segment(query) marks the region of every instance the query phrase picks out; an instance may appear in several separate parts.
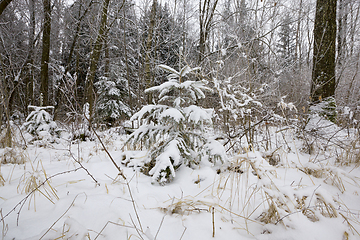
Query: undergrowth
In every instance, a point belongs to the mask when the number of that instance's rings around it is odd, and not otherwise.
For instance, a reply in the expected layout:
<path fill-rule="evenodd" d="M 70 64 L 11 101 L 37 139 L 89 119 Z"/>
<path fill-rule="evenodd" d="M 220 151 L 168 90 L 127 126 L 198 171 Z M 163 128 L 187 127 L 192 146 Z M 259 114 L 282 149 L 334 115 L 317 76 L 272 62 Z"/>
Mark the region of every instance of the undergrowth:
<path fill-rule="evenodd" d="M 239 228 L 244 229 L 250 234 L 254 234 L 248 224 L 254 224 L 261 227 L 266 234 L 272 234 L 269 225 L 275 226 L 280 225 L 286 228 L 296 228 L 295 223 L 296 216 L 302 216 L 311 222 L 318 222 L 325 218 L 339 219 L 348 227 L 344 234 L 344 239 L 348 239 L 349 234 L 360 236 L 357 230 L 360 225 L 359 219 L 344 202 L 342 198 L 349 189 L 360 188 L 360 178 L 351 174 L 351 170 L 360 166 L 360 143 L 357 130 L 345 129 L 321 117 L 315 117 L 307 121 L 290 120 L 285 117 L 271 120 L 267 119 L 254 126 L 252 139 L 260 142 L 249 142 L 245 135 L 240 134 L 238 139 L 222 140 L 225 146 L 230 160 L 218 165 L 210 165 L 217 174 L 212 184 L 201 191 L 198 195 L 178 198 L 172 197 L 158 208 L 166 216 L 186 215 L 218 212 L 226 219 L 231 219 Z M 1 164 L 30 164 L 30 169 L 26 170 L 19 180 L 17 189 L 20 194 L 28 195 L 28 206 L 37 209 L 36 200 L 39 195 L 55 205 L 59 197 L 41 161 L 28 161 L 26 150 L 14 147 L 1 149 Z M 131 167 L 148 175 L 152 175 L 150 171 L 156 166 L 156 162 L 149 160 L 147 151 L 144 147 L 144 151 L 122 152 L 122 163 L 127 167 Z M 58 233 L 58 239 L 67 239 L 80 236 L 91 240 L 90 230 L 78 225 L 77 220 L 67 217 Z M 114 145 L 115 133 L 110 131 L 112 135 L 104 134 L 102 138 L 104 145 L 92 154 L 100 155 L 109 149 L 113 151 L 120 151 L 121 147 Z M 135 229 L 136 233 L 132 235 L 141 239 L 146 236 L 145 231 L 134 223 L 130 225 L 120 224 L 109 221 L 98 235 L 109 225 Z M 296 182 L 286 182 L 286 175 L 297 174 L 302 177 Z M 94 179 L 90 172 L 82 165 L 80 155 L 76 162 Z M 7 184 L 0 171 L 0 187 Z M 168 177 L 178 168 L 174 165 L 174 169 L 164 173 Z M 134 141 L 133 146 L 142 147 L 142 142 Z M 328 191 L 322 186 L 331 186 L 332 192 Z M 198 169 L 202 167 L 198 162 L 193 169 Z M 208 158 L 209 163 L 214 163 L 216 159 Z M 202 178 L 193 182 L 200 185 Z M 112 183 L 118 183 L 119 174 Z M 71 146 L 74 139 L 68 139 Z M 169 154 L 169 161 L 173 160 Z M 216 140 L 217 145 L 221 140 Z"/>

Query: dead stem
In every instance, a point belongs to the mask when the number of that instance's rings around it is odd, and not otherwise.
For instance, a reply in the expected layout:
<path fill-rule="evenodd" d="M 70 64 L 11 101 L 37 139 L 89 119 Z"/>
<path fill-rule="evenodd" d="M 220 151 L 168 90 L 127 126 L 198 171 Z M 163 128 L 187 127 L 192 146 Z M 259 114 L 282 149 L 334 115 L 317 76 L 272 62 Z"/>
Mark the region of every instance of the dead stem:
<path fill-rule="evenodd" d="M 43 239 L 43 238 L 52 228 L 64 215 L 68 212 L 73 205 L 75 201 L 77 198 L 81 193 L 79 194 L 77 194 L 73 200 L 72 202 L 64 213 L 51 225 L 45 233 L 41 236 L 39 240 Z"/>

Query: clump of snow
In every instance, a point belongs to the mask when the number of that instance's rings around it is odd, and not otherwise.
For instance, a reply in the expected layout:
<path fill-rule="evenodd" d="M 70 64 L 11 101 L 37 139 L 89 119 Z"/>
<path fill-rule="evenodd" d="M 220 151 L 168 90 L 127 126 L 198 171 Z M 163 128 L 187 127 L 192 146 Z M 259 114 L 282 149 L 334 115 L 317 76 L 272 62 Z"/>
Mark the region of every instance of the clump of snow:
<path fill-rule="evenodd" d="M 208 157 L 208 159 L 211 163 L 215 163 L 224 164 L 228 159 L 225 148 L 224 147 L 220 142 L 212 138 L 210 138 L 207 142 L 204 147 Z"/>
<path fill-rule="evenodd" d="M 190 106 L 185 108 L 184 107 L 184 112 L 189 120 L 191 122 L 195 122 L 193 123 L 197 124 L 201 122 L 206 122 L 211 123 L 211 119 L 213 115 L 213 109 L 204 109 L 200 107 L 193 105 Z"/>
<path fill-rule="evenodd" d="M 291 111 L 292 110 L 296 111 L 297 113 L 297 110 L 294 104 L 290 102 L 291 103 L 287 103 L 283 100 L 287 97 L 286 96 L 282 96 L 284 97 L 281 97 L 281 101 L 278 103 L 278 107 L 281 107 L 283 110 L 288 109 Z"/>
<path fill-rule="evenodd" d="M 182 113 L 177 109 L 173 108 L 169 108 L 169 109 L 164 110 L 166 111 L 161 112 L 160 117 L 161 118 L 172 118 L 175 122 L 179 123 L 184 120 L 184 117 Z"/>
<path fill-rule="evenodd" d="M 175 167 L 178 167 L 181 163 L 181 154 L 178 148 L 183 149 L 182 143 L 175 139 L 175 140 L 170 141 L 166 146 L 163 152 L 157 157 L 156 158 L 156 163 L 154 167 L 150 170 L 149 174 L 153 176 L 153 180 L 155 178 L 160 185 L 164 185 L 166 183 L 171 182 L 174 177 L 175 179 Z"/>

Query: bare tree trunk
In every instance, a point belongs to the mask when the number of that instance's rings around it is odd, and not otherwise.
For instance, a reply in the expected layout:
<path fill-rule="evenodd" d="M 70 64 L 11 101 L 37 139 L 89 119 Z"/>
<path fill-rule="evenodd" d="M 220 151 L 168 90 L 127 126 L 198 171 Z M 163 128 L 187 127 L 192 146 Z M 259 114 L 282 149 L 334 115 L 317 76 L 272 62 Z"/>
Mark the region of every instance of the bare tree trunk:
<path fill-rule="evenodd" d="M 317 102 L 328 97 L 334 96 L 336 84 L 335 77 L 335 54 L 336 50 L 335 46 L 336 38 L 336 10 L 337 0 L 317 0 L 315 21 L 314 28 L 314 46 L 313 65 L 312 76 L 311 95 L 312 102 Z"/>
<path fill-rule="evenodd" d="M 126 16 L 126 9 L 124 6 L 123 11 L 123 33 L 124 31 L 123 40 L 123 45 L 125 61 L 126 69 L 126 78 L 128 85 L 128 96 L 129 106 L 131 110 L 132 112 L 133 110 L 133 104 L 131 88 L 130 81 L 130 69 L 128 61 L 128 53 L 126 39 L 126 26 L 127 28 L 126 21 L 127 21 Z"/>
<path fill-rule="evenodd" d="M 110 76 L 110 56 L 108 40 L 108 34 L 105 35 L 104 44 L 104 63 L 105 61 L 104 68 L 104 73 L 105 77 L 109 78 Z"/>
<path fill-rule="evenodd" d="M 90 1 L 87 6 L 83 7 L 83 2 L 81 1 L 78 2 L 79 8 L 77 13 L 75 33 L 70 45 L 69 55 L 66 57 L 65 62 L 66 68 L 65 66 L 64 77 L 68 73 L 71 67 L 71 63 L 73 58 L 75 58 L 76 66 L 75 73 L 79 73 L 80 68 L 79 67 L 79 54 L 76 50 L 76 46 L 78 46 L 78 39 L 80 35 L 81 26 L 83 22 L 83 20 L 87 15 L 91 9 L 91 7 L 95 1 L 91 0 Z M 56 104 L 54 113 L 56 119 L 57 115 L 63 110 L 61 108 L 65 105 L 64 102 L 65 101 L 64 92 L 60 90 L 65 87 L 66 79 L 62 79 L 58 86 L 55 90 L 54 96 Z M 76 110 L 78 106 L 82 106 L 84 103 L 84 95 L 79 96 L 78 91 L 79 85 L 81 81 L 79 75 L 76 81 L 75 88 L 73 89 L 74 97 L 72 100 L 78 104 L 73 105 Z"/>
<path fill-rule="evenodd" d="M 338 24 L 337 45 L 337 63 L 340 74 L 338 74 L 337 84 L 340 82 L 342 73 L 343 72 L 345 68 L 344 63 L 345 65 L 346 51 L 346 44 L 347 24 L 347 19 L 348 11 L 347 0 L 337 0 L 339 1 L 338 8 Z"/>
<path fill-rule="evenodd" d="M 34 85 L 34 57 L 35 51 L 34 53 L 35 45 L 35 29 L 36 25 L 35 18 L 35 0 L 30 0 L 29 3 L 30 20 L 29 37 L 29 50 L 26 69 L 27 69 L 26 74 L 25 82 L 26 86 L 26 96 L 25 103 L 26 107 L 25 112 L 28 110 L 27 107 L 29 105 L 34 104 L 34 91 L 33 93 Z"/>
<path fill-rule="evenodd" d="M 206 50 L 206 43 L 209 37 L 209 34 L 211 30 L 212 26 L 212 20 L 214 16 L 216 7 L 217 7 L 218 0 L 216 0 L 212 3 L 211 4 L 211 0 L 204 0 L 204 2 L 201 0 L 199 2 L 199 23 L 200 27 L 199 46 L 199 56 L 198 61 L 200 65 L 203 62 Z"/>
<path fill-rule="evenodd" d="M 4 147 L 12 147 L 12 141 L 10 119 L 10 93 L 9 93 L 7 85 L 8 85 L 6 80 L 5 73 L 4 65 L 1 54 L 0 55 L 0 61 L 2 73 L 1 80 L 0 91 L 3 102 L 2 107 L 4 108 L 5 114 L 7 120 L 6 125 L 6 131 L 5 138 L 2 143 L 3 143 Z M 0 115 L 1 120 L 2 119 L 3 115 Z M 1 124 L 0 127 L 2 126 Z"/>
<path fill-rule="evenodd" d="M 358 53 L 356 65 L 355 69 L 354 74 L 350 82 L 347 93 L 345 96 L 345 104 L 350 105 L 351 103 L 351 101 L 349 101 L 353 98 L 351 98 L 353 89 L 354 88 L 354 84 L 356 80 L 357 74 L 358 76 L 359 69 L 360 53 Z"/>
<path fill-rule="evenodd" d="M 2 0 L 0 3 L 0 15 L 1 15 L 8 5 L 9 4 L 13 1 L 11 0 Z"/>
<path fill-rule="evenodd" d="M 71 60 L 74 53 L 74 50 L 77 43 L 77 38 L 78 40 L 82 20 L 87 14 L 91 8 L 92 4 L 93 4 L 93 0 L 91 0 L 89 4 L 82 14 L 81 15 L 82 5 L 79 6 L 78 16 L 76 28 L 73 41 L 72 41 L 69 53 L 69 55 L 66 62 L 67 66 L 65 72 L 66 73 L 69 71 Z"/>
<path fill-rule="evenodd" d="M 152 87 L 153 83 L 153 77 L 151 71 L 151 56 L 150 58 L 153 42 L 153 40 L 154 30 L 156 22 L 157 0 L 153 0 L 153 1 L 150 18 L 150 24 L 148 30 L 145 53 L 145 87 L 147 88 Z M 147 96 L 147 102 L 150 104 L 152 101 L 152 95 L 150 92 Z"/>
<path fill-rule="evenodd" d="M 104 0 L 103 6 L 102 8 L 100 26 L 97 38 L 95 43 L 93 49 L 90 61 L 90 67 L 87 75 L 86 82 L 87 80 L 86 93 L 87 102 L 89 103 L 90 111 L 90 118 L 93 118 L 94 109 L 95 97 L 95 93 L 94 84 L 95 76 L 102 48 L 104 43 L 104 39 L 106 34 L 107 22 L 108 12 L 108 8 L 110 1 L 111 0 Z"/>
<path fill-rule="evenodd" d="M 43 0 L 44 17 L 44 21 L 43 40 L 41 66 L 41 70 L 40 77 L 41 81 L 40 92 L 42 94 L 43 102 L 42 104 L 46 106 L 49 105 L 49 72 L 48 68 L 50 53 L 50 46 L 51 24 L 51 0 Z"/>
<path fill-rule="evenodd" d="M 351 17 L 350 22 L 351 23 L 350 32 L 349 37 L 350 35 L 350 51 L 349 55 L 353 57 L 356 40 L 355 42 L 356 33 L 356 30 L 360 27 L 358 26 L 359 22 L 360 12 L 360 8 L 359 3 L 352 2 L 351 5 L 352 5 L 350 10 L 349 12 L 351 13 L 350 16 Z M 355 10 L 354 8 L 355 6 Z"/>
<path fill-rule="evenodd" d="M 296 36 L 296 40 L 295 55 L 296 55 L 295 57 L 298 62 L 298 67 L 300 71 L 301 69 L 302 56 L 301 39 L 301 20 L 302 16 L 303 0 L 300 0 L 299 7 L 297 23 Z"/>

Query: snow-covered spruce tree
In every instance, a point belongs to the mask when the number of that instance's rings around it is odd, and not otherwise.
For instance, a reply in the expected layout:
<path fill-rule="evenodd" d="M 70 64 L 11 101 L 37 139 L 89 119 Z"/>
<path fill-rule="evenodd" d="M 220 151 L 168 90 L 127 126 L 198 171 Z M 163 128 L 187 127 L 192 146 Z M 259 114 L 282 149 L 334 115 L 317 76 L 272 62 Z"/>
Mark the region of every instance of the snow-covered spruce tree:
<path fill-rule="evenodd" d="M 34 140 L 41 140 L 54 141 L 54 139 L 59 137 L 60 131 L 57 126 L 57 124 L 53 120 L 53 116 L 47 111 L 55 109 L 53 106 L 45 106 L 41 107 L 37 106 L 28 106 L 29 109 L 32 109 L 31 113 L 28 116 L 21 128 L 24 129 L 29 133 L 35 137 Z"/>
<path fill-rule="evenodd" d="M 125 91 L 127 83 L 126 79 L 120 77 L 120 78 L 113 79 L 106 77 L 101 77 L 99 81 L 95 85 L 97 89 L 98 95 L 98 99 L 96 107 L 97 113 L 97 118 L 101 120 L 106 122 L 111 125 L 122 117 L 130 115 L 130 109 L 122 100 L 126 94 Z"/>
<path fill-rule="evenodd" d="M 200 163 L 201 159 L 205 158 L 214 164 L 217 159 L 223 162 L 226 158 L 225 151 L 222 145 L 214 139 L 210 138 L 206 136 L 206 130 L 211 126 L 213 109 L 205 109 L 196 105 L 197 101 L 205 97 L 203 90 L 211 90 L 206 86 L 204 81 L 197 81 L 189 80 L 188 76 L 192 73 L 200 69 L 187 66 L 178 71 L 166 65 L 159 65 L 158 67 L 170 73 L 167 77 L 168 81 L 158 86 L 147 88 L 146 93 L 159 92 L 158 99 L 158 104 L 149 105 L 145 106 L 130 119 L 133 120 L 139 120 L 143 123 L 135 132 L 131 134 L 127 142 L 134 147 L 140 142 L 150 151 L 148 161 L 143 164 L 142 171 L 146 174 L 151 175 L 155 181 L 162 185 L 172 181 L 175 176 L 175 170 L 179 168 L 183 164 L 191 167 Z"/>
<path fill-rule="evenodd" d="M 314 115 L 312 114 L 318 115 L 322 117 L 324 117 L 334 123 L 336 123 L 336 119 L 338 114 L 336 107 L 336 101 L 334 97 L 329 97 L 327 98 L 322 100 L 317 103 L 310 106 L 310 115 Z"/>

